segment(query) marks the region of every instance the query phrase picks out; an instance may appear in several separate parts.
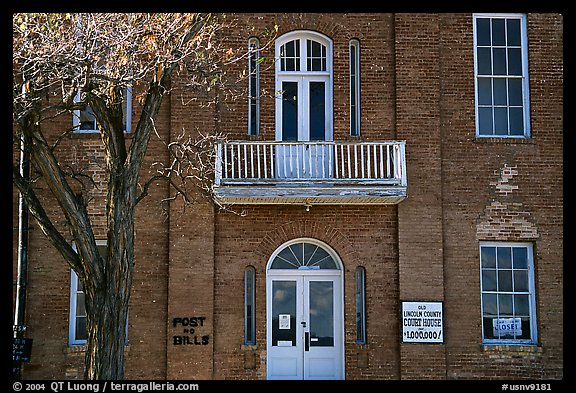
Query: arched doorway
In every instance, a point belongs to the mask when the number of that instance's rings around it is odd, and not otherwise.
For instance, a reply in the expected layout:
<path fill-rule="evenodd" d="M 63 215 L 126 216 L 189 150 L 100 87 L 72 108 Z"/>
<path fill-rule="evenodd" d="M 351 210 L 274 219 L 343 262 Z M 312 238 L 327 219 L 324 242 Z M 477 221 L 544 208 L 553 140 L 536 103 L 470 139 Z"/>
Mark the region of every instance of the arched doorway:
<path fill-rule="evenodd" d="M 292 240 L 283 244 L 272 254 L 267 267 L 267 379 L 344 379 L 343 277 L 342 265 L 338 256 L 327 244 L 314 239 L 303 238 Z"/>

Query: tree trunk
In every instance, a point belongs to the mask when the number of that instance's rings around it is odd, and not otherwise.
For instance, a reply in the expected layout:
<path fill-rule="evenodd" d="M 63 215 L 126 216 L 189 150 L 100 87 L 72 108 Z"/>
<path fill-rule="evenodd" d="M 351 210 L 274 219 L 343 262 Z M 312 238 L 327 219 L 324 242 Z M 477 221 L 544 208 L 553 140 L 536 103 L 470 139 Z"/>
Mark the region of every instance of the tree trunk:
<path fill-rule="evenodd" d="M 92 380 L 120 380 L 124 378 L 124 349 L 126 342 L 126 328 L 128 305 L 128 299 L 124 299 L 123 296 L 107 296 L 104 290 L 98 290 L 95 297 L 89 300 L 86 295 L 86 305 L 88 313 L 88 345 L 85 362 L 85 379 Z"/>
<path fill-rule="evenodd" d="M 86 360 L 85 379 L 97 380 L 124 379 L 124 350 L 127 343 L 127 330 L 128 310 L 134 262 L 134 217 L 135 199 L 134 194 L 135 186 L 130 185 L 132 177 L 127 175 L 122 169 L 115 167 L 109 174 L 110 178 L 108 183 L 107 212 L 108 219 L 107 252 L 104 258 L 104 278 L 102 282 L 94 282 L 89 284 L 90 290 L 86 292 L 86 303 L 88 319 L 88 346 L 86 354 Z"/>

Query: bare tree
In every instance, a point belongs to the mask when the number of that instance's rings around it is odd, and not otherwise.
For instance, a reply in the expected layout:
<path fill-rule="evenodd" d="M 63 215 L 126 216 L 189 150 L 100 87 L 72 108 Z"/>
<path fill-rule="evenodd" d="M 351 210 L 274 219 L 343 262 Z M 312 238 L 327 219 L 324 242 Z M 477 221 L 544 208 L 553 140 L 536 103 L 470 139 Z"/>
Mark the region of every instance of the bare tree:
<path fill-rule="evenodd" d="M 169 163 L 158 163 L 156 175 L 144 181 L 139 180 L 143 160 L 163 98 L 170 88 L 172 76 L 177 73 L 185 79 L 188 87 L 205 91 L 212 89 L 228 89 L 223 64 L 232 64 L 239 55 L 237 51 L 223 48 L 217 36 L 227 21 L 221 15 L 205 14 L 13 14 L 13 104 L 14 142 L 27 150 L 35 175 L 32 180 L 22 176 L 17 165 L 13 165 L 13 182 L 19 190 L 42 231 L 76 273 L 85 291 L 87 318 L 87 342 L 85 379 L 122 379 L 124 375 L 124 349 L 128 307 L 134 266 L 134 214 L 137 203 L 147 194 L 150 183 L 159 180 L 168 180 L 180 196 L 188 200 L 187 184 L 193 184 L 211 195 L 214 142 L 223 135 L 209 134 L 194 138 L 185 135 L 167 144 L 171 159 Z M 78 171 L 68 170 L 61 165 L 55 152 L 58 145 L 73 129 L 67 129 L 54 140 L 42 133 L 42 124 L 55 117 L 91 108 L 98 123 L 105 154 L 107 243 L 107 255 L 100 257 L 87 208 L 88 199 L 83 189 L 92 180 Z M 36 192 L 34 181 L 39 179 L 45 182 L 64 215 L 69 233 L 63 233 L 48 214 Z M 141 114 L 128 141 L 124 133 L 123 104 L 127 89 L 133 87 L 140 92 Z M 79 189 L 70 182 L 73 178 L 83 186 Z"/>

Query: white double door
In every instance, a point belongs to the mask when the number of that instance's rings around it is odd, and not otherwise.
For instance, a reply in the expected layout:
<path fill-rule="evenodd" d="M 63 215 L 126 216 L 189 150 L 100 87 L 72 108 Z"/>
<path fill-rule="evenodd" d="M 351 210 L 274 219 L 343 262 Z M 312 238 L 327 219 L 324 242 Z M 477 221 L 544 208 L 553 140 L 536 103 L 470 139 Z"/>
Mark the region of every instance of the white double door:
<path fill-rule="evenodd" d="M 322 75 L 314 76 L 283 76 L 277 79 L 277 90 L 281 92 L 280 98 L 277 102 L 276 121 L 276 140 L 288 143 L 278 145 L 276 149 L 276 178 L 326 178 L 332 176 L 333 151 L 330 146 L 321 142 L 333 141 L 332 118 L 332 102 L 329 77 Z M 298 142 L 313 142 L 311 143 L 296 143 Z"/>
<path fill-rule="evenodd" d="M 333 274 L 327 274 L 319 270 L 298 270 L 304 274 L 275 274 L 267 278 L 267 379 L 344 379 L 343 322 L 343 303 L 340 272 Z"/>

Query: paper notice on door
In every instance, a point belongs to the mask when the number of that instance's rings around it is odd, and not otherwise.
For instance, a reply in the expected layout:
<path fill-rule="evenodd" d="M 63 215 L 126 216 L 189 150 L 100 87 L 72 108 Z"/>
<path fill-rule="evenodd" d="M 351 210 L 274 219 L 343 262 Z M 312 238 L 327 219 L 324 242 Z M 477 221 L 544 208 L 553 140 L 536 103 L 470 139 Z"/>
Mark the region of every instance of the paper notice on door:
<path fill-rule="evenodd" d="M 289 330 L 290 328 L 290 314 L 279 314 L 279 329 L 285 330 Z"/>

